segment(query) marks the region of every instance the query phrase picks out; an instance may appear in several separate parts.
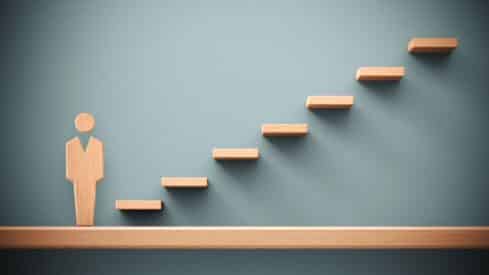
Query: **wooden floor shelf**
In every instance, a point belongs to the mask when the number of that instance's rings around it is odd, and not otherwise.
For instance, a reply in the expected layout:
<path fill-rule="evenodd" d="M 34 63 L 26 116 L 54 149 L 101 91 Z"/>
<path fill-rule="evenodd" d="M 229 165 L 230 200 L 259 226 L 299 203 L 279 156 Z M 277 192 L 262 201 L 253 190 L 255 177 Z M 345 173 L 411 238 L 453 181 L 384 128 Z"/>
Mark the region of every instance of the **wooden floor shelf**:
<path fill-rule="evenodd" d="M 357 70 L 356 79 L 362 81 L 385 81 L 400 80 L 405 75 L 405 71 L 404 67 L 362 67 Z"/>
<path fill-rule="evenodd" d="M 0 227 L 0 249 L 162 249 L 456 249 L 489 248 L 489 227 Z"/>
<path fill-rule="evenodd" d="M 273 137 L 274 136 L 303 136 L 308 134 L 308 124 L 263 124 L 261 128 L 261 129 L 263 136 Z"/>
<path fill-rule="evenodd" d="M 351 108 L 354 103 L 354 96 L 309 96 L 306 101 L 306 107 L 310 109 L 340 109 Z"/>
<path fill-rule="evenodd" d="M 213 158 L 216 160 L 255 160 L 259 159 L 259 150 L 256 148 L 215 148 L 213 151 Z"/>
<path fill-rule="evenodd" d="M 458 40 L 455 38 L 414 38 L 409 41 L 408 46 L 408 51 L 412 53 L 448 53 L 457 48 L 458 44 Z"/>
<path fill-rule="evenodd" d="M 166 188 L 207 188 L 208 186 L 208 181 L 207 177 L 162 177 L 161 180 L 161 185 Z"/>
<path fill-rule="evenodd" d="M 124 211 L 133 210 L 161 210 L 163 206 L 163 202 L 160 200 L 116 200 L 115 207 L 119 210 L 126 210 Z"/>

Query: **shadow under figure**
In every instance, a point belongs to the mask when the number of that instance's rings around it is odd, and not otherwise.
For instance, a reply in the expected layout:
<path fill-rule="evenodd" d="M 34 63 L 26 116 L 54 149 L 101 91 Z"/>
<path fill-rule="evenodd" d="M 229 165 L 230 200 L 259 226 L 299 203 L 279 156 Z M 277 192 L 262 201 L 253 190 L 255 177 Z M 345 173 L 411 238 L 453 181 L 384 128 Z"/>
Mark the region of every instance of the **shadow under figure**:
<path fill-rule="evenodd" d="M 96 183 L 104 178 L 104 162 L 103 143 L 94 137 L 90 136 L 86 149 L 84 149 L 79 137 L 74 137 L 66 143 L 66 179 L 73 183 L 76 218 L 76 224 L 80 226 L 87 226 L 94 225 L 96 194 Z M 87 133 L 94 129 L 95 124 L 95 120 L 91 114 L 85 113 L 79 113 L 75 120 L 75 126 L 78 131 L 82 133 Z"/>

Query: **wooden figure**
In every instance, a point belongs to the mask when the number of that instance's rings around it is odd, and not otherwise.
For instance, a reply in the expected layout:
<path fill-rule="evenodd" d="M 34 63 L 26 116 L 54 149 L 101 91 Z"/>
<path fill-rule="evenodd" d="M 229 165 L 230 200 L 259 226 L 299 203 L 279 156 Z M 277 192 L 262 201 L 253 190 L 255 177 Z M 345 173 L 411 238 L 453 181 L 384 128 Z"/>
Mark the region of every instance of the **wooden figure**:
<path fill-rule="evenodd" d="M 104 178 L 104 162 L 103 143 L 99 140 L 91 136 L 85 150 L 78 136 L 66 142 L 66 179 L 73 183 L 76 218 L 76 224 L 80 226 L 87 226 L 94 225 L 96 194 L 96 183 Z M 95 123 L 95 119 L 91 114 L 85 113 L 79 113 L 75 120 L 75 126 L 78 131 L 82 133 L 87 133 L 94 129 Z"/>

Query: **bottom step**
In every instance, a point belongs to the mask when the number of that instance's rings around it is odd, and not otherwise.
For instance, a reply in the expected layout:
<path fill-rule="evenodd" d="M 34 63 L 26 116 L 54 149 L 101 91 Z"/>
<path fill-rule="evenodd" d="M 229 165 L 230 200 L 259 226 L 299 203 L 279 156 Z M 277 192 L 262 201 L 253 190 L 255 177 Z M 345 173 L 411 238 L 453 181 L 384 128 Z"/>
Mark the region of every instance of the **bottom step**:
<path fill-rule="evenodd" d="M 121 210 L 126 210 L 124 211 L 131 210 L 161 210 L 163 206 L 163 202 L 160 200 L 116 200 L 115 205 L 116 209 Z"/>

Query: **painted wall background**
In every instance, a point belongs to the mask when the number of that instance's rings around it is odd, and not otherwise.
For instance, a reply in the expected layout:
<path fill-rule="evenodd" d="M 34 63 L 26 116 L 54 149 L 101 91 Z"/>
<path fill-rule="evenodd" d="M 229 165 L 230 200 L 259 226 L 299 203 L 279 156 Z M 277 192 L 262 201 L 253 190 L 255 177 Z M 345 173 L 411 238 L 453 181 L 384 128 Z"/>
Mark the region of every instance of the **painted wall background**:
<path fill-rule="evenodd" d="M 489 2 L 481 1 L 213 1 L 64 1 L 3 3 L 1 10 L 0 121 L 3 130 L 0 139 L 1 164 L 0 225 L 72 225 L 74 220 L 72 185 L 64 180 L 64 142 L 76 134 L 72 121 L 78 112 L 92 112 L 98 121 L 94 135 L 105 142 L 106 176 L 97 191 L 96 224 L 106 225 L 488 225 L 489 129 L 488 93 Z M 5 252 L 8 273 L 68 272 L 72 274 L 116 274 L 197 273 L 205 274 L 234 273 L 385 274 L 459 274 L 462 270 L 478 274 L 488 257 L 486 252 L 444 251 L 271 251 L 267 252 L 191 251 L 39 251 Z M 417 36 L 456 36 L 461 46 L 450 56 L 412 56 L 406 50 L 408 39 Z M 359 66 L 392 66 L 405 65 L 408 74 L 400 83 L 362 84 L 353 79 Z M 356 103 L 350 111 L 309 112 L 304 106 L 307 95 L 355 95 Z M 310 136 L 294 139 L 264 139 L 260 134 L 261 123 L 302 123 L 310 123 Z M 248 163 L 219 163 L 211 160 L 212 147 L 256 147 L 261 149 L 262 159 Z M 159 186 L 160 176 L 209 176 L 210 185 L 207 191 L 166 191 Z M 167 204 L 163 213 L 123 214 L 113 209 L 115 199 L 161 199 Z"/>

